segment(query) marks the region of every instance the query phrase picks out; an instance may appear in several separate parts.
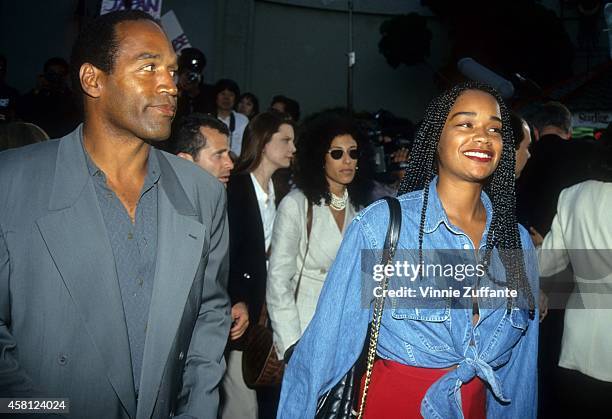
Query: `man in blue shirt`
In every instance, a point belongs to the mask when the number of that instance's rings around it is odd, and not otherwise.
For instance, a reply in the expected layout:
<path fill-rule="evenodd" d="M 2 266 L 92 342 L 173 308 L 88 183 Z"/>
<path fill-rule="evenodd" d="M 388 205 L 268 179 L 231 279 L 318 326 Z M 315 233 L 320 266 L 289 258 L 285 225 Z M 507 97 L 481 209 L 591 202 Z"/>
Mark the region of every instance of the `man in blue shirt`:
<path fill-rule="evenodd" d="M 94 20 L 78 38 L 73 50 L 75 81 L 83 93 L 84 123 L 64 138 L 10 151 L 0 155 L 0 364 L 0 397 L 42 397 L 69 398 L 71 416 L 94 418 L 158 418 L 171 416 L 216 418 L 218 403 L 218 386 L 225 369 L 223 354 L 230 323 L 227 292 L 228 246 L 224 189 L 213 177 L 181 159 L 157 150 L 150 145 L 168 138 L 176 107 L 176 56 L 160 25 L 144 12 L 114 12 Z"/>

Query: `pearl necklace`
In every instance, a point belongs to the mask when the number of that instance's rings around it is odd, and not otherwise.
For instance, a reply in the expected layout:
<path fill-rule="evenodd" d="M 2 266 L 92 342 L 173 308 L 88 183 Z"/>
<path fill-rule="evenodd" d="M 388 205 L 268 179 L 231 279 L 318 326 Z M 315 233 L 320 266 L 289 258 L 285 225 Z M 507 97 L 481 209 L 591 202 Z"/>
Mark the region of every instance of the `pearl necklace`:
<path fill-rule="evenodd" d="M 330 205 L 331 208 L 337 211 L 341 211 L 345 209 L 348 199 L 348 191 L 346 188 L 342 197 L 339 197 L 335 195 L 336 194 L 330 192 L 331 196 L 331 200 Z"/>

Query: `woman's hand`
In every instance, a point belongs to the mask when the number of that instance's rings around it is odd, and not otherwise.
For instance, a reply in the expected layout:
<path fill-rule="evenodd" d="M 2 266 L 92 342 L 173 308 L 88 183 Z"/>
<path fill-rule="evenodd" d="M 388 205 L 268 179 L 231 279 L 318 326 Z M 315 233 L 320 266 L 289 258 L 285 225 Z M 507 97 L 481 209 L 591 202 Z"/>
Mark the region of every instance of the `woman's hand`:
<path fill-rule="evenodd" d="M 230 340 L 234 341 L 240 338 L 245 332 L 249 324 L 249 315 L 247 307 L 245 303 L 239 302 L 232 306 L 231 311 L 232 322 L 232 326 L 230 330 Z"/>
<path fill-rule="evenodd" d="M 544 239 L 542 235 L 533 227 L 529 227 L 529 233 L 531 237 L 533 243 L 535 247 L 537 247 L 541 246 Z"/>
<path fill-rule="evenodd" d="M 539 297 L 539 321 L 542 322 L 547 315 L 548 311 L 548 301 L 549 301 L 547 296 L 540 288 Z"/>

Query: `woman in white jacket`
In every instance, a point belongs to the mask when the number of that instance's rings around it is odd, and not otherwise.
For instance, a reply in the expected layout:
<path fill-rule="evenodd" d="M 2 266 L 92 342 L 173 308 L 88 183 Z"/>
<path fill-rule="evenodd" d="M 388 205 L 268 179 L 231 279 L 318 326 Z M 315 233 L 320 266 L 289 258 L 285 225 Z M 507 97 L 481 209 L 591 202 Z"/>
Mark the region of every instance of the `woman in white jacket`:
<path fill-rule="evenodd" d="M 367 180 L 363 173 L 366 163 L 359 164 L 366 144 L 366 139 L 349 116 L 339 111 L 325 111 L 311 117 L 304 122 L 298 138 L 294 179 L 297 187 L 284 198 L 278 207 L 272 237 L 266 292 L 266 303 L 274 334 L 274 341 L 279 358 L 283 358 L 286 350 L 298 341 L 314 314 L 320 292 L 328 270 L 334 260 L 345 230 L 359 209 L 367 204 Z"/>

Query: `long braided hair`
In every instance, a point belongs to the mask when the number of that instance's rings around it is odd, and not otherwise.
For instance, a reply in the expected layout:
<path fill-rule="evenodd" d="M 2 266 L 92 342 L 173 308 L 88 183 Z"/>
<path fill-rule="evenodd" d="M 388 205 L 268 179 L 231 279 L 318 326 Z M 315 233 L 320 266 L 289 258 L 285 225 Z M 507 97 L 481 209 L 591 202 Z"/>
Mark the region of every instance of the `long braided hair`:
<path fill-rule="evenodd" d="M 400 184 L 398 195 L 418 190 L 423 190 L 423 205 L 420 218 L 419 233 L 419 261 L 422 262 L 422 250 L 427 207 L 429 196 L 429 185 L 436 173 L 436 159 L 438 144 L 448 115 L 457 98 L 467 90 L 480 90 L 493 96 L 499 105 L 502 119 L 502 153 L 498 166 L 489 179 L 484 189 L 491 200 L 493 208 L 493 215 L 487 235 L 486 248 L 483 263 L 488 269 L 493 248 L 497 248 L 506 273 L 506 286 L 512 290 L 516 290 L 527 298 L 532 319 L 535 311 L 535 301 L 526 274 L 520 236 L 516 219 L 515 172 L 515 159 L 514 136 L 510 119 L 510 113 L 500 95 L 490 86 L 476 82 L 465 82 L 446 91 L 432 101 L 426 109 L 424 119 L 416 133 L 406 172 Z M 507 298 L 507 311 L 512 310 L 514 298 Z"/>

